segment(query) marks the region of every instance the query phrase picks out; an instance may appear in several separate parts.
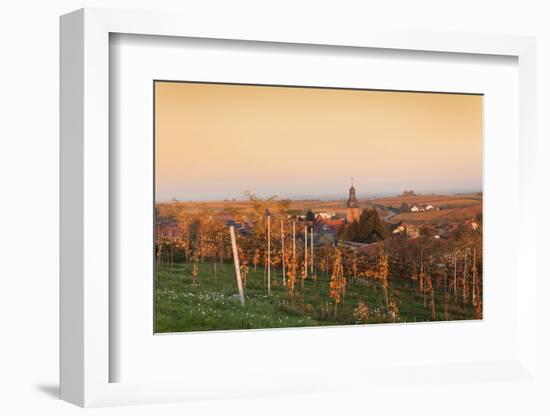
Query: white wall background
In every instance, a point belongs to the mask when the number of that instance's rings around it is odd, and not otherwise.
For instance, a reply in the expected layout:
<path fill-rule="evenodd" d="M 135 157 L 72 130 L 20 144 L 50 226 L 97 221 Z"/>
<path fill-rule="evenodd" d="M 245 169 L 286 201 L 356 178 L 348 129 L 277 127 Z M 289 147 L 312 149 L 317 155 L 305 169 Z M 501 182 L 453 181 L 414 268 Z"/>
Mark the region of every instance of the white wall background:
<path fill-rule="evenodd" d="M 538 44 L 538 80 L 539 187 L 541 195 L 538 205 L 539 242 L 543 243 L 550 231 L 544 207 L 550 207 L 548 193 L 548 166 L 550 127 L 550 29 L 547 1 L 464 0 L 456 1 L 429 0 L 359 1 L 273 1 L 235 0 L 231 1 L 107 0 L 72 1 L 66 0 L 6 0 L 0 7 L 0 83 L 0 184 L 1 188 L 0 219 L 0 414 L 75 414 L 83 411 L 56 399 L 58 378 L 58 63 L 58 16 L 81 7 L 106 7 L 184 11 L 205 19 L 212 14 L 230 17 L 238 13 L 280 21 L 281 25 L 303 23 L 305 31 L 310 21 L 329 26 L 384 24 L 391 26 L 463 31 L 536 35 Z M 102 415 L 145 414 L 269 414 L 383 414 L 406 413 L 411 414 L 548 414 L 550 404 L 535 400 L 545 392 L 499 383 L 482 388 L 460 384 L 454 386 L 456 395 L 452 402 L 445 387 L 435 385 L 427 391 L 412 390 L 395 397 L 389 385 L 386 394 L 373 397 L 366 392 L 360 397 L 340 392 L 329 395 L 254 399 L 92 410 Z M 549 330 L 539 332 L 543 347 L 539 358 L 548 375 Z M 547 267 L 543 262 L 547 249 L 539 243 L 540 255 L 539 273 L 550 278 Z M 548 324 L 549 306 L 539 301 L 539 319 Z M 543 281 L 538 290 L 542 301 L 550 285 Z"/>

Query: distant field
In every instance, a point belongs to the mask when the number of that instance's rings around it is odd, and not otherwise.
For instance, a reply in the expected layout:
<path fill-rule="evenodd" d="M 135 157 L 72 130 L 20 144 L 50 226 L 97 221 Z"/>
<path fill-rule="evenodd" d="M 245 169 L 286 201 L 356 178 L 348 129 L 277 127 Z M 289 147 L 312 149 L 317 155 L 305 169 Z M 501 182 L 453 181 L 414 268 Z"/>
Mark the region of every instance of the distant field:
<path fill-rule="evenodd" d="M 369 206 L 376 206 L 379 210 L 381 217 L 392 223 L 396 223 L 402 220 L 413 223 L 451 221 L 459 221 L 476 216 L 482 209 L 482 202 L 481 195 L 477 194 L 445 195 L 430 195 L 400 196 L 379 198 L 359 201 L 360 209 Z M 216 211 L 235 210 L 242 212 L 250 211 L 253 206 L 252 202 L 245 200 L 229 200 L 225 201 L 187 202 L 157 203 L 161 216 L 173 216 L 175 212 L 192 214 L 207 209 Z M 299 211 L 303 213 L 310 209 L 315 212 L 332 212 L 339 214 L 345 214 L 345 199 L 325 201 L 311 199 L 313 200 L 292 200 L 288 209 Z M 430 204 L 444 208 L 438 211 L 421 212 L 417 213 L 409 212 L 391 216 L 392 212 L 385 208 L 390 207 L 398 208 L 404 202 L 410 205 L 421 204 Z M 267 205 L 270 211 L 275 214 L 279 212 L 279 206 L 277 201 Z"/>
<path fill-rule="evenodd" d="M 402 203 L 406 203 L 410 205 L 419 204 L 430 204 L 440 206 L 444 205 L 450 208 L 455 208 L 479 205 L 481 202 L 481 196 L 477 194 L 464 194 L 460 195 L 426 195 L 404 196 L 389 197 L 372 200 L 370 202 L 386 206 L 392 206 L 398 208 Z"/>
<path fill-rule="evenodd" d="M 401 213 L 390 218 L 388 222 L 397 223 L 402 220 L 411 223 L 441 222 L 454 221 L 461 221 L 474 217 L 482 212 L 482 204 L 458 208 L 454 208 L 436 211 L 431 211 L 414 213 L 414 212 Z"/>
<path fill-rule="evenodd" d="M 252 202 L 245 200 L 238 200 L 234 201 L 231 200 L 227 201 L 186 202 L 158 203 L 157 206 L 160 210 L 162 215 L 167 211 L 173 208 L 183 212 L 191 213 L 195 213 L 205 209 L 220 211 L 228 209 L 233 209 L 241 211 L 251 210 L 253 206 Z M 317 200 L 292 200 L 289 209 L 303 211 L 304 213 L 311 208 L 314 212 L 327 211 L 338 213 L 343 213 L 345 210 L 345 200 L 339 200 L 325 201 Z M 274 213 L 279 212 L 279 206 L 277 201 L 266 205 Z M 362 203 L 361 206 L 366 206 L 366 203 Z"/>

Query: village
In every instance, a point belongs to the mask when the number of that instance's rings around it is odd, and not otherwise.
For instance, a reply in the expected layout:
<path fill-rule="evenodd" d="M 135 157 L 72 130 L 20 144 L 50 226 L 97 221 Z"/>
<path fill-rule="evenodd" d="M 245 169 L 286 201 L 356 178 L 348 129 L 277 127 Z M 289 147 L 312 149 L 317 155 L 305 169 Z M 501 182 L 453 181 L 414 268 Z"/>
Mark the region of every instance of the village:
<path fill-rule="evenodd" d="M 347 199 L 342 201 L 275 201 L 265 201 L 264 212 L 276 222 L 282 218 L 286 221 L 293 221 L 300 239 L 305 229 L 312 233 L 314 245 L 335 245 L 342 244 L 352 246 L 360 251 L 367 251 L 383 239 L 398 236 L 411 240 L 417 239 L 422 235 L 438 240 L 448 239 L 461 227 L 470 227 L 474 230 L 478 229 L 482 214 L 481 193 L 457 195 L 418 195 L 411 191 L 405 191 L 402 195 L 389 198 L 358 200 L 356 190 L 353 183 L 348 191 Z M 200 208 L 207 208 L 211 219 L 234 227 L 242 234 L 250 233 L 252 224 L 243 217 L 243 211 L 251 210 L 253 201 L 236 201 L 237 207 L 229 207 L 234 201 L 221 203 L 189 203 L 173 202 L 167 205 L 179 206 L 182 212 L 193 212 Z M 166 208 L 166 204 L 158 204 L 156 208 L 155 229 L 157 238 L 177 236 L 181 231 L 178 225 L 178 215 Z M 364 210 L 370 211 L 375 217 L 375 230 L 363 230 L 364 236 L 350 235 L 344 231 L 359 227 L 362 214 Z M 373 231 L 376 235 L 370 235 Z"/>

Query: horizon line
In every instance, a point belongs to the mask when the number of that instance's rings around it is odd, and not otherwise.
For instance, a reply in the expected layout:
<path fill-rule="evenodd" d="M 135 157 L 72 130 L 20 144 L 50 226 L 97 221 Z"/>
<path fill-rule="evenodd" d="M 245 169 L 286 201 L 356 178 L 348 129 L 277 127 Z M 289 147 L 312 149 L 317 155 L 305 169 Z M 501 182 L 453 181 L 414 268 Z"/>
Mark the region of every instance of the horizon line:
<path fill-rule="evenodd" d="M 176 203 L 174 202 L 189 203 L 216 202 L 249 202 L 248 198 L 242 196 L 238 198 L 233 197 L 219 198 L 193 199 L 182 199 L 175 197 L 168 199 L 155 200 L 155 203 Z M 273 198 L 278 201 L 283 200 L 308 201 L 335 201 L 346 200 L 347 196 L 338 197 L 335 195 L 328 195 L 320 196 L 308 195 L 289 197 L 280 197 L 277 195 L 271 195 L 266 197 L 258 197 L 261 199 L 266 199 Z M 461 190 L 463 191 L 451 192 L 427 192 L 417 193 L 411 196 L 455 196 L 471 194 L 483 194 L 483 190 Z M 386 198 L 391 197 L 407 197 L 401 194 L 391 193 L 381 193 L 377 194 L 358 194 L 356 199 L 363 200 L 369 200 Z"/>

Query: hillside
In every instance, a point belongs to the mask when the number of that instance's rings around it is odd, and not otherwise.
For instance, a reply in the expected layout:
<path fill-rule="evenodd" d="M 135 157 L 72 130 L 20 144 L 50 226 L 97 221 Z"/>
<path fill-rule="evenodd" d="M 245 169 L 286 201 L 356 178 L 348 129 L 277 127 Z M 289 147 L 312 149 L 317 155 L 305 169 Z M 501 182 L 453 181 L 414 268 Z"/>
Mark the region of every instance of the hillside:
<path fill-rule="evenodd" d="M 430 222 L 457 222 L 472 218 L 476 216 L 482 212 L 482 205 L 478 203 L 477 205 L 434 211 L 401 213 L 390 218 L 389 217 L 389 222 L 393 223 L 397 223 L 402 220 L 409 223 L 417 223 L 415 224 Z"/>

